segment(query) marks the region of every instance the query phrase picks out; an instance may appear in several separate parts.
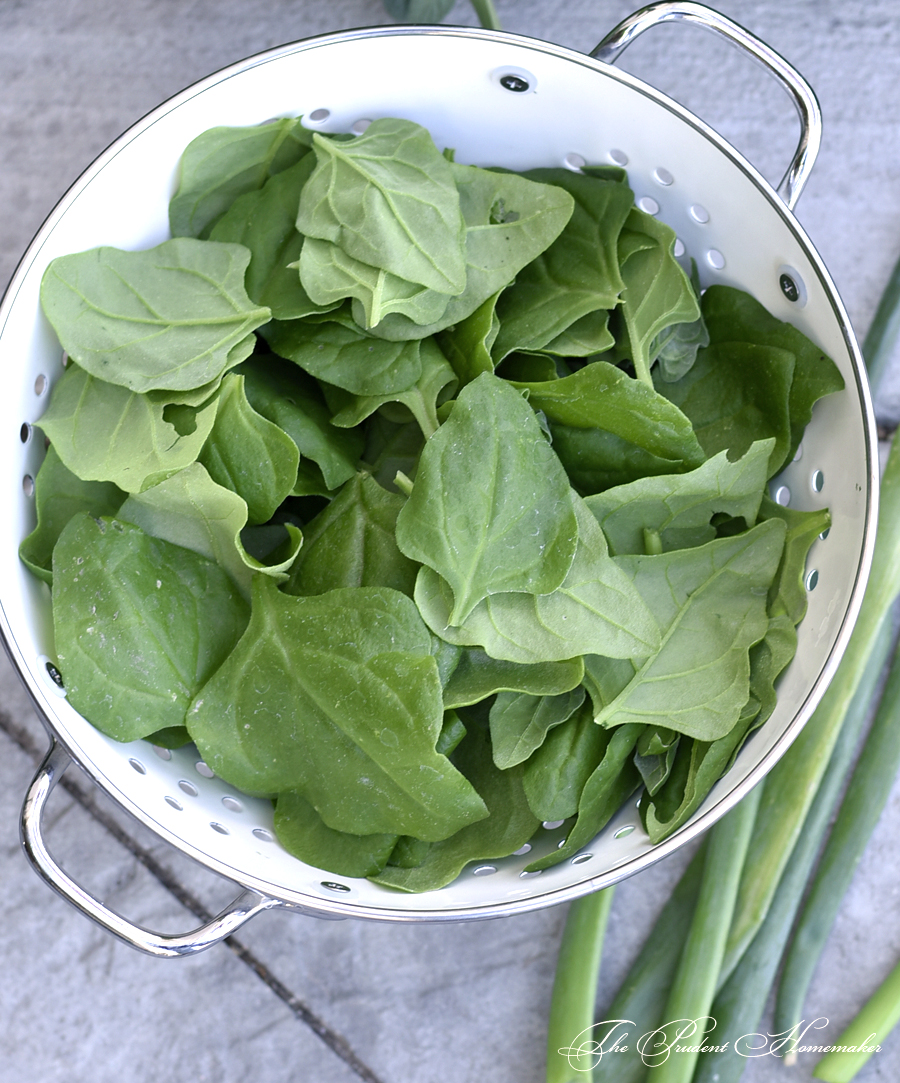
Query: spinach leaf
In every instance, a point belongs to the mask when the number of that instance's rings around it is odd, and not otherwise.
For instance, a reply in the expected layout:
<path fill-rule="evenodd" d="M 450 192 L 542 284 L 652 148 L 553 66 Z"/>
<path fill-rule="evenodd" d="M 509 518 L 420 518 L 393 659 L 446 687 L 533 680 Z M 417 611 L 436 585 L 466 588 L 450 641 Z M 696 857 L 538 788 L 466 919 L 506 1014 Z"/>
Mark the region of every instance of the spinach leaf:
<path fill-rule="evenodd" d="M 285 589 L 289 594 L 304 595 L 322 594 L 335 588 L 377 586 L 390 587 L 411 596 L 418 567 L 398 550 L 394 534 L 397 516 L 405 501 L 400 495 L 386 491 L 370 475 L 358 474 L 344 485 L 334 500 L 305 527 L 304 547 L 292 570 L 290 580 Z"/>
<path fill-rule="evenodd" d="M 580 797 L 586 783 L 602 760 L 608 746 L 612 732 L 597 726 L 593 721 L 593 714 L 589 703 L 583 703 L 572 717 L 550 731 L 541 745 L 524 764 L 524 789 L 530 807 L 540 821 L 564 820 L 577 814 Z"/>
<path fill-rule="evenodd" d="M 485 373 L 461 390 L 450 417 L 423 448 L 412 493 L 397 520 L 397 544 L 409 558 L 432 568 L 450 584 L 455 600 L 449 619 L 459 625 L 485 595 L 503 591 L 526 591 L 538 594 L 555 590 L 564 580 L 574 556 L 577 530 L 567 479 L 525 399 L 506 382 Z"/>
<path fill-rule="evenodd" d="M 299 452 L 295 443 L 281 428 L 256 412 L 250 404 L 244 392 L 244 375 L 229 374 L 223 382 L 219 395 L 219 405 L 214 424 L 198 459 L 214 481 L 237 494 L 246 502 L 249 523 L 266 523 L 291 491 L 296 481 L 299 463 Z"/>
<path fill-rule="evenodd" d="M 558 238 L 517 275 L 515 283 L 501 295 L 496 307 L 501 327 L 492 351 L 496 363 L 515 349 L 542 349 L 583 317 L 598 310 L 610 310 L 617 304 L 624 285 L 619 268 L 616 248 L 618 235 L 633 205 L 633 196 L 626 184 L 575 173 L 565 168 L 530 170 L 523 175 L 530 179 L 559 186 L 575 200 L 572 215 Z"/>
<path fill-rule="evenodd" d="M 409 598 L 388 588 L 346 588 L 311 597 L 286 596 L 267 576 L 254 578 L 251 620 L 246 634 L 195 699 L 185 721 L 206 762 L 221 777 L 250 793 L 299 792 L 317 811 L 329 828 L 353 834 L 408 834 L 431 842 L 445 837 L 487 814 L 484 804 L 464 777 L 434 748 L 443 722 L 441 688 L 430 635 Z"/>
<path fill-rule="evenodd" d="M 529 664 L 570 659 L 589 654 L 602 654 L 612 658 L 644 658 L 658 649 L 660 631 L 654 616 L 628 576 L 608 554 L 602 530 L 580 500 L 572 496 L 578 524 L 578 544 L 572 566 L 560 588 L 549 594 L 538 595 L 523 592 L 491 594 L 479 603 L 460 626 L 452 626 L 449 588 L 429 567 L 423 567 L 418 574 L 414 596 L 422 616 L 437 635 L 463 646 L 480 646 L 494 658 Z"/>
<path fill-rule="evenodd" d="M 655 359 L 649 350 L 660 333 L 674 324 L 694 323 L 700 318 L 700 308 L 691 284 L 672 251 L 676 237 L 674 231 L 662 222 L 633 206 L 628 215 L 625 228 L 632 233 L 642 233 L 655 242 L 649 248 L 626 242 L 620 255 L 624 287 L 618 312 L 624 328 L 624 341 L 619 348 L 632 362 L 639 380 L 651 387 L 650 367 Z"/>
<path fill-rule="evenodd" d="M 486 734 L 480 727 L 472 726 L 456 753 L 455 762 L 483 799 L 489 813 L 488 817 L 465 827 L 448 839 L 437 842 L 430 848 L 422 864 L 415 868 L 386 867 L 381 873 L 371 877 L 373 881 L 410 892 L 434 890 L 451 882 L 470 861 L 491 860 L 506 856 L 518 849 L 533 835 L 539 824 L 527 805 L 522 786 L 522 767 L 514 767 L 500 772 L 492 763 Z"/>
<path fill-rule="evenodd" d="M 693 322 L 680 322 L 672 324 L 658 333 L 649 347 L 649 356 L 656 359 L 658 378 L 666 382 L 675 382 L 687 373 L 695 362 L 698 350 L 710 344 L 710 335 L 703 315 L 701 303 L 701 315 Z M 690 280 L 696 299 L 701 299 L 701 290 L 696 263 L 692 258 Z"/>
<path fill-rule="evenodd" d="M 356 261 L 447 296 L 461 293 L 466 285 L 464 245 L 465 228 L 451 166 L 435 146 L 427 130 L 411 121 L 380 117 L 352 142 L 340 142 L 313 135 L 317 166 L 303 188 L 296 222 L 298 230 L 306 237 L 331 243 Z M 317 298 L 312 281 L 307 278 L 305 253 L 301 253 L 301 279 L 310 296 Z M 380 322 L 380 306 L 374 304 L 372 324 Z"/>
<path fill-rule="evenodd" d="M 329 407 L 333 411 L 332 424 L 340 428 L 354 428 L 376 411 L 392 403 L 399 404 L 400 412 L 406 415 L 395 419 L 401 423 L 413 416 L 426 438 L 434 434 L 439 424 L 437 413 L 438 399 L 447 398 L 456 387 L 457 377 L 432 337 L 420 342 L 422 373 L 413 386 L 406 390 L 378 396 L 354 395 L 339 388 L 323 384 L 322 389 Z"/>
<path fill-rule="evenodd" d="M 287 791 L 278 795 L 274 818 L 274 828 L 279 841 L 289 853 L 314 867 L 343 876 L 364 877 L 380 872 L 387 862 L 398 841 L 397 834 L 383 834 L 357 835 L 334 830 L 326 825 L 314 807 L 300 793 Z"/>
<path fill-rule="evenodd" d="M 302 187 L 314 167 L 314 155 L 306 155 L 296 164 L 269 178 L 262 188 L 240 195 L 210 230 L 209 240 L 240 244 L 248 248 L 251 254 L 245 277 L 246 292 L 255 303 L 270 308 L 273 317 L 279 320 L 297 319 L 324 310 L 313 302 L 301 285 L 295 264 L 299 260 L 303 239 L 295 225 L 296 213 Z"/>
<path fill-rule="evenodd" d="M 269 177 L 291 166 L 308 153 L 313 134 L 301 126 L 299 119 L 285 118 L 268 124 L 246 127 L 216 127 L 203 132 L 188 145 L 182 156 L 179 188 L 170 202 L 169 214 L 172 236 L 206 237 L 213 224 L 241 194 L 261 188 Z"/>
<path fill-rule="evenodd" d="M 215 562 L 229 575 L 243 595 L 249 599 L 252 574 L 259 571 L 280 581 L 285 579 L 303 541 L 301 532 L 291 524 L 285 528 L 290 536 L 289 553 L 282 559 L 267 565 L 249 554 L 243 543 L 241 533 L 247 524 L 248 510 L 246 502 L 232 490 L 215 483 L 201 463 L 194 463 L 167 479 L 141 493 L 129 496 L 119 511 L 119 518 L 138 526 L 147 534 L 198 553 Z"/>
<path fill-rule="evenodd" d="M 52 260 L 41 283 L 41 305 L 68 355 L 92 375 L 140 393 L 153 389 L 183 390 L 199 387 L 216 379 L 248 356 L 254 345 L 253 330 L 269 320 L 270 311 L 253 303 L 245 292 L 244 277 L 251 253 L 241 245 L 177 238 L 143 251 L 134 252 L 102 247 Z"/>
<path fill-rule="evenodd" d="M 435 333 L 457 324 L 469 316 L 492 296 L 511 283 L 520 271 L 554 241 L 570 217 L 573 205 L 571 196 L 559 187 L 530 180 L 518 174 L 489 171 L 470 166 L 451 164 L 451 171 L 458 190 L 465 227 L 466 286 L 461 294 L 450 297 L 442 316 L 420 327 L 399 313 L 389 313 L 372 333 L 399 340 Z"/>
<path fill-rule="evenodd" d="M 744 341 L 787 350 L 795 356 L 795 365 L 789 395 L 791 437 L 784 459 L 785 463 L 792 459 L 806 426 L 810 421 L 813 404 L 821 397 L 844 388 L 844 381 L 834 362 L 798 329 L 774 317 L 748 293 L 731 287 L 718 285 L 709 288 L 704 295 L 702 304 L 704 316 L 712 342 Z"/>
<path fill-rule="evenodd" d="M 625 724 L 613 730 L 600 762 L 585 783 L 578 802 L 577 817 L 562 846 L 527 866 L 525 871 L 536 871 L 551 867 L 576 854 L 582 847 L 590 842 L 640 784 L 640 775 L 632 760 L 632 754 L 643 728 L 636 724 Z"/>
<path fill-rule="evenodd" d="M 810 547 L 831 524 L 829 512 L 825 509 L 806 512 L 784 507 L 764 495 L 759 516 L 761 520 L 781 519 L 787 527 L 783 557 L 769 592 L 768 601 L 769 612 L 772 616 L 783 614 L 789 617 L 796 627 L 806 614 L 808 599 L 807 589 L 804 580 L 806 561 Z"/>
<path fill-rule="evenodd" d="M 179 407 L 179 427 L 172 422 L 172 410 L 159 400 L 95 378 L 71 362 L 54 388 L 49 406 L 36 424 L 45 432 L 65 466 L 84 481 L 109 481 L 128 492 L 138 492 L 160 481 L 195 461 L 213 426 L 218 406 L 216 396 L 200 408 Z"/>
<path fill-rule="evenodd" d="M 19 545 L 19 556 L 32 573 L 45 582 L 52 585 L 51 559 L 53 549 L 64 527 L 77 512 L 87 512 L 95 516 L 114 516 L 127 495 L 111 482 L 83 481 L 62 463 L 54 448 L 51 444 L 35 478 L 36 526 Z"/>
<path fill-rule="evenodd" d="M 785 465 L 791 444 L 791 428 L 789 399 L 795 365 L 795 355 L 776 347 L 731 341 L 715 343 L 700 352 L 690 371 L 676 383 L 656 382 L 656 390 L 676 405 L 691 420 L 699 442 L 708 458 L 725 449 L 733 459 L 742 456 L 755 440 L 775 437 L 775 443 L 769 465 L 769 476 L 776 474 Z"/>
<path fill-rule="evenodd" d="M 96 519 L 79 512 L 64 529 L 53 553 L 53 621 L 58 660 L 71 704 L 104 733 L 121 741 L 132 741 L 164 728 L 183 725 L 185 712 L 194 695 L 224 661 L 248 623 L 247 605 L 227 575 L 215 563 L 189 550 L 146 535 L 139 528 L 116 519 Z"/>
<path fill-rule="evenodd" d="M 632 674 L 624 673 L 625 665 L 593 656 L 584 662 L 602 696 L 605 704 L 595 711 L 595 722 L 610 727 L 636 722 L 662 726 L 707 741 L 722 737 L 734 726 L 749 696 L 749 648 L 764 637 L 768 626 L 766 596 L 783 552 L 785 528 L 779 521 L 768 521 L 737 537 L 717 539 L 699 547 L 652 556 L 623 556 L 617 560 L 652 610 L 663 630 L 662 646 L 656 654 L 632 665 Z"/>
<path fill-rule="evenodd" d="M 585 502 L 602 527 L 614 555 L 644 553 L 644 531 L 652 531 L 659 536 L 663 551 L 693 547 L 712 540 L 717 534 L 710 521 L 715 514 L 726 513 L 754 524 L 763 497 L 768 463 L 774 443 L 772 438 L 755 442 L 737 462 L 731 462 L 724 451 L 688 473 L 645 478 L 586 497 Z"/>
<path fill-rule="evenodd" d="M 446 708 L 469 706 L 500 692 L 528 693 L 534 696 L 553 696 L 572 691 L 581 681 L 585 672 L 580 658 L 556 662 L 547 662 L 531 665 L 513 663 L 494 659 L 478 648 L 463 648 L 458 663 L 444 686 L 444 704 Z"/>
<path fill-rule="evenodd" d="M 705 458 L 688 418 L 661 395 L 607 362 L 597 361 L 564 378 L 535 383 L 514 382 L 514 386 L 525 392 L 531 405 L 545 414 L 554 432 L 557 425 L 586 429 L 599 429 L 616 435 L 660 458 L 681 461 L 691 466 L 699 465 Z"/>
<path fill-rule="evenodd" d="M 575 489 L 583 494 L 594 494 L 608 488 L 629 483 L 643 477 L 677 473 L 691 469 L 693 463 L 686 463 L 683 459 L 658 456 L 614 433 L 599 429 L 584 429 L 553 423 L 551 427 L 553 446 Z"/>
<path fill-rule="evenodd" d="M 327 491 L 336 489 L 356 473 L 357 463 L 363 447 L 363 436 L 355 431 L 339 430 L 331 424 L 329 411 L 315 382 L 294 365 L 272 356 L 253 356 L 238 369 L 244 378 L 246 398 L 256 412 L 283 430 L 295 443 L 301 455 L 301 465 L 309 478 L 309 468 L 313 463 L 319 469 Z"/>
<path fill-rule="evenodd" d="M 549 731 L 567 720 L 584 703 L 585 691 L 582 686 L 565 693 L 557 695 L 534 696 L 526 693 L 500 692 L 491 707 L 489 716 L 492 752 L 495 765 L 503 770 L 523 762 L 542 744 Z"/>
<path fill-rule="evenodd" d="M 441 350 L 453 368 L 462 387 L 484 372 L 493 373 L 494 366 L 491 356 L 491 350 L 500 326 L 496 313 L 496 305 L 500 292 L 490 295 L 473 313 L 438 333 L 437 340 Z"/>

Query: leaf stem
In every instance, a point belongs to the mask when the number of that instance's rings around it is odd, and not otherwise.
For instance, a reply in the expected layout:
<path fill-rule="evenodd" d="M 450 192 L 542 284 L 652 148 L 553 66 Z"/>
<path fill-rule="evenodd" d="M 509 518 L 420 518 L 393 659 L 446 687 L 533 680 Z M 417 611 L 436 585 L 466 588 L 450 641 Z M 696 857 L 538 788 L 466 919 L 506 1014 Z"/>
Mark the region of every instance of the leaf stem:
<path fill-rule="evenodd" d="M 596 1044 L 592 1033 L 597 985 L 603 942 L 614 891 L 611 887 L 576 900 L 570 907 L 559 952 L 548 1023 L 546 1083 L 590 1083 Z"/>
<path fill-rule="evenodd" d="M 497 13 L 492 0 L 471 0 L 472 6 L 482 26 L 489 29 L 500 30 L 502 29 Z"/>

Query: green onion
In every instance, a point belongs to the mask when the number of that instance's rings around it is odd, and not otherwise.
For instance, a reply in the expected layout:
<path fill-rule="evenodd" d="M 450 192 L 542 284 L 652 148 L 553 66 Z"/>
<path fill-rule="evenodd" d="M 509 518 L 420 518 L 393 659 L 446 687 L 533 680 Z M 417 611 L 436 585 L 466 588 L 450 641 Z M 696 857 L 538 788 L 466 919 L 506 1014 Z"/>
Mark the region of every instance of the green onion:
<path fill-rule="evenodd" d="M 897 715 L 900 708 L 900 654 L 899 650 L 894 656 L 884 694 L 821 859 L 786 961 L 779 990 L 775 1019 L 775 1032 L 789 1031 L 800 1019 L 807 989 L 842 901 L 870 836 L 888 799 L 900 762 L 900 729 L 897 725 Z"/>
<path fill-rule="evenodd" d="M 666 1025 L 660 1028 L 643 1047 L 642 1056 L 651 1065 L 647 1083 L 689 1083 L 707 1031 L 715 1026 L 715 1020 L 709 1018 L 720 964 L 723 956 L 741 873 L 762 790 L 757 787 L 711 829 L 708 839 L 706 857 L 697 905 L 665 1010 Z"/>
<path fill-rule="evenodd" d="M 863 344 L 862 351 L 866 361 L 870 384 L 874 392 L 880 382 L 892 354 L 900 332 L 900 260 L 898 260 L 883 293 Z"/>
<path fill-rule="evenodd" d="M 873 996 L 835 1042 L 835 1047 L 820 1060 L 813 1073 L 814 1077 L 829 1083 L 848 1083 L 879 1047 L 880 1043 L 900 1019 L 900 963 L 891 972 Z"/>
<path fill-rule="evenodd" d="M 614 889 L 612 887 L 576 900 L 570 907 L 560 948 L 552 996 L 548 1028 L 547 1083 L 590 1083 L 595 1043 L 592 1032 L 597 984 L 604 936 Z"/>
<path fill-rule="evenodd" d="M 736 1083 L 747 1064 L 747 1058 L 734 1050 L 734 1041 L 744 1035 L 756 1033 L 807 881 L 841 792 L 867 718 L 869 701 L 890 648 L 890 627 L 886 625 L 869 660 L 860 690 L 846 717 L 823 778 L 762 926 L 715 1000 L 711 1012 L 718 1025 L 720 1045 L 729 1040 L 728 1051 L 701 1055 L 693 1083 Z M 796 745 L 785 755 L 785 760 L 796 766 Z M 776 1026 L 773 1033 L 782 1034 L 782 1027 Z"/>
<path fill-rule="evenodd" d="M 648 937 L 609 1009 L 604 1012 L 604 1020 L 623 1020 L 631 1026 L 625 1035 L 623 1027 L 610 1034 L 607 1048 L 611 1048 L 621 1034 L 622 1048 L 602 1058 L 594 1069 L 593 1083 L 641 1083 L 647 1071 L 638 1051 L 638 1039 L 644 1033 L 651 1032 L 663 1023 L 668 991 L 676 972 L 699 893 L 705 859 L 706 843 L 704 839 L 659 915 Z"/>
<path fill-rule="evenodd" d="M 498 30 L 502 29 L 499 19 L 492 0 L 471 0 L 473 7 L 482 27 Z"/>

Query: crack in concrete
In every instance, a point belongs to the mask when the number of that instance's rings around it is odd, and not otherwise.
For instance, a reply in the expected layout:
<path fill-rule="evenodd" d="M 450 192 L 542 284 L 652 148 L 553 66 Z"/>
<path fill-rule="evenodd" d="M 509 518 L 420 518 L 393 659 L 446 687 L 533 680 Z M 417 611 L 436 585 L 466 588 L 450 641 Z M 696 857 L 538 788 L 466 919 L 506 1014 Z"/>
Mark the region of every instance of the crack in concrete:
<path fill-rule="evenodd" d="M 269 970 L 265 963 L 235 937 L 231 936 L 222 941 L 288 1008 L 298 1020 L 304 1024 L 365 1083 L 384 1083 L 355 1053 L 346 1038 L 331 1028 Z M 216 916 L 150 852 L 136 840 L 111 816 L 98 806 L 92 795 L 67 772 L 59 783 L 77 803 L 139 862 L 182 905 L 204 924 Z M 6 712 L 0 709 L 0 729 L 38 766 L 45 753 L 38 747 L 29 731 L 15 722 Z"/>

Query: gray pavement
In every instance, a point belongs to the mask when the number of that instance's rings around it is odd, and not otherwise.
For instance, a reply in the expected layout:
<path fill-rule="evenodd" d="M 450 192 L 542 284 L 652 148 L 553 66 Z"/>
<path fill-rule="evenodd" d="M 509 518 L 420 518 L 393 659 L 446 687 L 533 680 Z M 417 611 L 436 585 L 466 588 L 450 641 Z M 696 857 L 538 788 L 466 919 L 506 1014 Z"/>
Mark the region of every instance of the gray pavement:
<path fill-rule="evenodd" d="M 394 925 L 318 921 L 288 913 L 265 914 L 241 930 L 236 941 L 189 960 L 152 960 L 120 945 L 51 893 L 30 870 L 16 840 L 19 805 L 46 739 L 11 669 L 0 662 L 0 874 L 7 913 L 0 922 L 0 1083 L 100 1083 L 174 1080 L 423 1083 L 536 1083 L 543 1079 L 545 1024 L 564 907 L 508 919 L 453 925 Z M 271 46 L 325 31 L 386 21 L 376 0 L 0 0 L 0 287 L 42 220 L 68 185 L 112 139 L 158 102 L 219 67 Z M 782 52 L 818 91 L 825 119 L 825 146 L 797 213 L 827 264 L 861 337 L 900 248 L 900 13 L 892 0 L 721 0 L 718 6 Z M 96 787 L 73 771 L 69 787 L 54 794 L 49 815 L 51 844 L 72 872 L 112 906 L 141 923 L 168 931 L 183 930 L 228 901 L 234 889 L 181 856 L 119 811 Z M 665 28 L 635 46 L 624 65 L 702 114 L 777 181 L 797 134 L 791 107 L 753 64 L 692 28 Z M 822 1040 L 833 1039 L 900 955 L 900 788 L 892 797 L 853 883 L 811 991 L 809 1012 L 830 1020 Z M 688 856 L 681 853 L 618 886 L 607 939 L 599 1000 L 608 1002 Z M 615 0 L 498 0 L 504 27 L 586 51 L 634 5 Z M 746 1083 L 809 1081 L 811 1057 L 789 1070 L 772 1057 L 747 1063 Z M 900 1036 L 897 1032 L 857 1078 L 863 1083 L 900 1080 Z M 900 420 L 900 357 L 877 403 L 880 420 L 890 428 Z M 460 0 L 454 17 L 470 24 L 469 6 Z"/>

